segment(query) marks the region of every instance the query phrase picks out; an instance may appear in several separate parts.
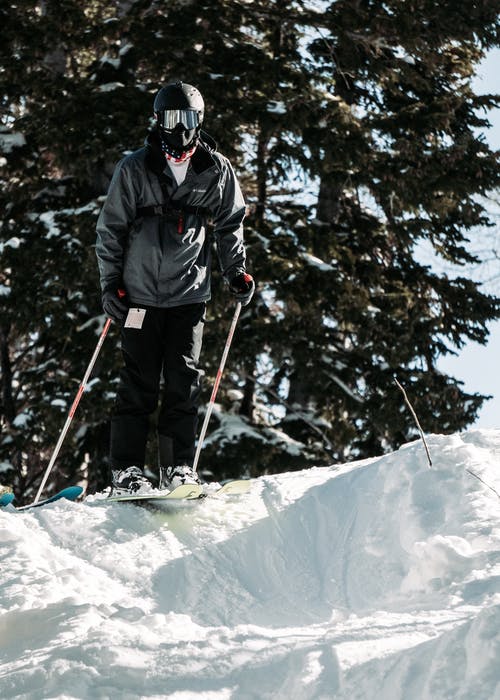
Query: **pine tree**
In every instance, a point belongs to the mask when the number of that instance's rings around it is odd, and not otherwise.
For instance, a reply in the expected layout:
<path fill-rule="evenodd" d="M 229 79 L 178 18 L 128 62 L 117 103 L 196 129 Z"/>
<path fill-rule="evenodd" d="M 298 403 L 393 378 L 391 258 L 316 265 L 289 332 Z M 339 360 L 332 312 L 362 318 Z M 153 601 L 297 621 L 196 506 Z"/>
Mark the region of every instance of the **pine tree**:
<path fill-rule="evenodd" d="M 477 63 L 498 39 L 497 6 L 471 3 L 465 8 L 446 4 L 435 7 L 414 3 L 334 2 L 321 18 L 305 11 L 300 22 L 270 22 L 261 29 L 260 40 L 265 45 L 277 24 L 281 35 L 289 31 L 286 58 L 275 52 L 276 70 L 262 70 L 262 91 L 277 102 L 295 46 L 314 28 L 321 38 L 310 43 L 312 62 L 302 55 L 299 63 L 304 81 L 293 75 L 282 115 L 275 121 L 261 109 L 254 174 L 257 198 L 256 233 L 265 237 L 265 258 L 270 265 L 259 264 L 264 293 L 251 321 L 264 356 L 251 377 L 265 399 L 267 417 L 254 415 L 254 435 L 245 437 L 244 453 L 251 473 L 294 467 L 293 450 L 301 454 L 298 467 L 308 459 L 321 463 L 376 454 L 395 447 L 418 434 L 393 380 L 395 375 L 406 385 L 427 431 L 447 432 L 462 429 L 473 421 L 486 397 L 464 392 L 457 381 L 438 372 L 435 360 L 471 339 L 485 344 L 488 322 L 498 317 L 498 301 L 465 276 L 448 277 L 419 262 L 422 243 L 459 267 L 475 262 L 467 239 L 490 220 L 478 197 L 498 186 L 498 159 L 474 129 L 488 125 L 478 111 L 498 104 L 498 96 L 475 96 L 470 83 Z M 274 201 L 271 192 L 281 194 L 292 168 L 302 174 L 306 183 L 319 178 L 318 200 L 315 209 L 290 201 Z M 229 471 L 237 461 L 241 440 L 212 444 L 212 458 Z M 268 425 L 273 406 L 285 405 L 281 446 Z M 259 407 L 255 400 L 244 412 L 249 418 Z M 266 14 L 276 20 L 278 8 L 273 4 Z M 272 165 L 287 161 L 288 174 Z M 222 419 L 219 439 L 228 423 Z"/>
<path fill-rule="evenodd" d="M 259 284 L 255 300 L 242 314 L 201 465 L 216 477 L 269 472 L 375 454 L 397 446 L 416 433 L 392 379 L 395 373 L 408 390 L 426 431 L 452 432 L 471 423 L 485 397 L 465 393 L 457 381 L 436 371 L 436 358 L 470 339 L 485 343 L 488 321 L 498 317 L 498 302 L 466 277 L 441 275 L 420 261 L 421 246 L 462 267 L 474 261 L 467 239 L 490 220 L 479 198 L 498 186 L 498 160 L 475 130 L 488 124 L 481 112 L 499 103 L 497 96 L 476 97 L 470 85 L 474 70 L 487 49 L 498 44 L 498 1 L 454 3 L 336 1 L 320 13 L 303 0 L 128 2 L 22 1 L 0 10 L 4 41 L 0 44 L 2 117 L 0 136 L 2 222 L 0 232 L 1 481 L 14 484 L 19 497 L 31 495 L 47 463 L 103 325 L 94 249 L 96 219 L 115 164 L 127 152 L 141 146 L 150 123 L 154 93 L 166 82 L 178 78 L 198 86 L 206 100 L 206 128 L 237 168 L 249 206 L 246 228 L 249 268 Z M 118 334 L 112 329 L 48 488 L 84 477 L 91 491 L 105 486 L 108 422 L 118 375 Z M 232 313 L 227 290 L 215 269 L 213 302 L 209 306 L 203 357 L 207 399 Z M 154 467 L 154 448 L 147 459 Z"/>
<path fill-rule="evenodd" d="M 364 456 L 397 446 L 414 434 L 410 416 L 401 411 L 401 401 L 393 382 L 394 373 L 408 386 L 427 431 L 458 431 L 473 421 L 485 397 L 464 393 L 457 381 L 438 372 L 435 361 L 453 345 L 461 347 L 467 338 L 485 343 L 488 321 L 498 317 L 498 302 L 465 277 L 447 278 L 418 263 L 419 246 L 423 240 L 433 246 L 436 254 L 461 266 L 474 261 L 467 249 L 467 236 L 489 219 L 477 197 L 498 185 L 497 157 L 473 129 L 488 124 L 476 111 L 496 104 L 498 98 L 474 96 L 470 82 L 476 64 L 496 39 L 497 13 L 492 5 L 458 7 L 449 2 L 431 7 L 418 3 L 335 2 L 328 7 L 323 25 L 329 32 L 310 47 L 322 67 L 330 102 L 322 121 L 304 131 L 304 139 L 311 149 L 320 179 L 316 221 L 302 234 L 300 249 L 312 257 L 285 292 L 293 299 L 307 300 L 306 318 L 310 320 L 292 357 L 291 374 L 299 379 L 307 400 L 331 426 L 328 432 L 341 460 L 350 454 Z M 300 338 L 303 326 L 286 317 L 288 335 Z M 314 366 L 313 382 L 307 368 Z"/>
<path fill-rule="evenodd" d="M 21 2 L 3 12 L 2 64 L 4 68 L 1 94 L 3 107 L 2 126 L 3 157 L 1 207 L 6 214 L 1 228 L 2 278 L 1 315 L 2 399 L 2 481 L 13 484 L 19 499 L 29 495 L 47 464 L 105 320 L 99 308 L 98 283 L 94 251 L 95 223 L 99 208 L 98 196 L 103 194 L 110 157 L 106 138 L 110 127 L 109 116 L 115 96 L 95 82 L 94 64 L 104 71 L 107 61 L 96 59 L 114 40 L 112 28 L 107 35 L 101 31 L 108 12 L 106 3 L 49 2 Z M 106 450 L 102 413 L 110 410 L 112 383 L 95 378 L 85 399 L 85 418 L 63 448 L 51 487 L 86 476 L 90 456 L 94 465 L 101 463 Z M 133 115 L 139 113 L 141 92 L 133 101 L 124 121 L 122 104 L 117 112 L 117 128 L 125 141 L 134 130 Z M 104 357 L 98 374 L 102 380 L 110 376 L 111 357 Z M 97 469 L 92 477 L 94 485 L 103 485 L 104 476 Z"/>

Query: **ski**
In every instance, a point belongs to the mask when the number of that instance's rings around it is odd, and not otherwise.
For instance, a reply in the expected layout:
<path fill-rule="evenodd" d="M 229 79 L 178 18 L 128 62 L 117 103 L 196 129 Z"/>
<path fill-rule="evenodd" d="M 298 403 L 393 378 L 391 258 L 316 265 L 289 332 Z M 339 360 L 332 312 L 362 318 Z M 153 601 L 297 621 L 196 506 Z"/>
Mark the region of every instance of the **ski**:
<path fill-rule="evenodd" d="M 122 495 L 116 496 L 110 495 L 103 502 L 128 503 L 150 506 L 175 505 L 188 502 L 191 504 L 206 498 L 211 497 L 225 495 L 240 495 L 247 492 L 250 488 L 251 480 L 229 480 L 214 490 L 204 490 L 201 485 L 193 484 L 185 484 L 177 487 L 169 492 L 155 492 L 140 494 Z"/>
<path fill-rule="evenodd" d="M 24 511 L 43 506 L 57 501 L 63 499 L 74 501 L 81 495 L 83 491 L 82 487 L 76 486 L 70 486 L 45 499 L 41 500 L 36 503 L 33 503 L 18 507 L 13 506 L 16 511 Z M 11 503 L 14 497 L 13 494 L 4 494 L 0 499 L 0 506 L 5 506 Z M 4 500 L 4 496 L 12 496 L 6 503 Z"/>
<path fill-rule="evenodd" d="M 204 491 L 202 485 L 190 484 L 182 485 L 169 492 L 162 492 L 137 495 L 109 496 L 104 502 L 122 502 L 135 503 L 154 506 L 169 503 L 173 504 L 187 501 L 196 502 L 208 497 L 214 497 L 226 495 L 242 495 L 250 490 L 251 480 L 236 479 L 223 482 L 217 489 Z M 83 490 L 80 486 L 70 486 L 43 500 L 33 503 L 18 507 L 12 506 L 17 511 L 24 511 L 39 507 L 64 499 L 74 501 L 82 494 Z M 0 495 L 0 508 L 12 504 L 14 497 L 13 493 L 7 492 Z"/>
<path fill-rule="evenodd" d="M 203 492 L 201 485 L 193 484 L 183 484 L 168 492 L 161 491 L 141 494 L 119 495 L 115 496 L 111 495 L 104 500 L 108 502 L 147 503 L 154 504 L 157 502 L 185 500 L 195 500 L 201 497 Z"/>
<path fill-rule="evenodd" d="M 0 495 L 0 507 L 6 506 L 10 504 L 14 500 L 15 496 L 12 492 L 4 492 L 4 493 Z"/>
<path fill-rule="evenodd" d="M 209 492 L 205 495 L 209 496 L 212 495 L 216 496 L 221 495 L 241 495 L 248 492 L 251 486 L 251 479 L 235 479 L 223 482 L 219 488 L 212 492 Z"/>

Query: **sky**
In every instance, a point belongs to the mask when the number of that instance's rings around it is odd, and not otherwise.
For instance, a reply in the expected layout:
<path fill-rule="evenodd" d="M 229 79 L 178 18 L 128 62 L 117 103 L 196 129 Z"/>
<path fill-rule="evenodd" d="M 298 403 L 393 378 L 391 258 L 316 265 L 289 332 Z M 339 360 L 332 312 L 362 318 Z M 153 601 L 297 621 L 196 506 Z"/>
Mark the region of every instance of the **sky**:
<path fill-rule="evenodd" d="M 500 374 L 498 367 L 500 356 L 500 320 L 490 325 L 491 334 L 487 346 L 471 342 L 455 357 L 442 358 L 438 365 L 441 370 L 464 382 L 464 389 L 472 393 L 477 392 L 494 397 L 484 404 L 473 427 L 484 428 L 500 428 Z M 475 84 L 476 93 L 500 93 L 500 49 L 495 49 L 489 53 L 487 57 L 480 66 Z M 489 120 L 493 126 L 484 133 L 491 148 L 500 149 L 500 108 L 489 112 Z M 500 275 L 500 262 L 498 272 Z"/>

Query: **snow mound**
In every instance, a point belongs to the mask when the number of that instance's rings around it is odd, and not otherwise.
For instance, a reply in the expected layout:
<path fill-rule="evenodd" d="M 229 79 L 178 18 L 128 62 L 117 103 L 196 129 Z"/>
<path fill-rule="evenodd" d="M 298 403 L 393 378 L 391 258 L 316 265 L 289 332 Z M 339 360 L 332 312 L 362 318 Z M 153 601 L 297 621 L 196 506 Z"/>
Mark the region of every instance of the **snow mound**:
<path fill-rule="evenodd" d="M 191 506 L 162 512 L 90 498 L 82 504 L 59 502 L 24 514 L 0 510 L 2 565 L 0 596 L 0 698 L 123 698 L 337 700 L 380 698 L 389 700 L 500 699 L 500 431 L 480 431 L 427 438 L 434 465 L 429 469 L 421 442 L 410 443 L 391 455 L 329 468 L 316 468 L 255 479 L 250 492 L 243 497 L 211 497 Z"/>

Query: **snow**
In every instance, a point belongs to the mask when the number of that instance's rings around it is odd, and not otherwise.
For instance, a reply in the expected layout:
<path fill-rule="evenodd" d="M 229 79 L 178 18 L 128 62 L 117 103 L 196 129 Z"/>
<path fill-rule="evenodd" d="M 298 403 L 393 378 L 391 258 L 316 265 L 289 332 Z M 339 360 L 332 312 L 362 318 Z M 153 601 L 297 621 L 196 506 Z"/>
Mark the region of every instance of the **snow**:
<path fill-rule="evenodd" d="M 81 504 L 62 502 L 24 513 L 0 510 L 2 573 L 0 587 L 0 698 L 65 699 L 118 698 L 331 700 L 441 700 L 498 700 L 500 696 L 500 430 L 475 430 L 460 434 L 427 436 L 434 467 L 429 469 L 421 440 L 388 455 L 347 464 L 255 478 L 248 495 L 210 499 L 165 513 L 124 504 L 107 504 L 94 495 Z"/>
<path fill-rule="evenodd" d="M 13 427 L 20 428 L 26 428 L 29 424 L 30 420 L 32 419 L 32 415 L 28 412 L 22 412 L 16 416 L 12 422 Z"/>
<path fill-rule="evenodd" d="M 116 81 L 115 82 L 111 82 L 100 85 L 98 89 L 101 92 L 109 92 L 125 87 L 123 83 Z"/>
<path fill-rule="evenodd" d="M 13 237 L 4 242 L 0 243 L 0 255 L 3 254 L 4 249 L 9 247 L 15 249 L 19 248 L 22 242 L 20 238 L 16 237 Z"/>
<path fill-rule="evenodd" d="M 305 252 L 300 252 L 299 256 L 303 259 L 310 265 L 317 268 L 322 271 L 330 271 L 335 270 L 333 266 L 310 254 Z"/>
<path fill-rule="evenodd" d="M 50 405 L 56 407 L 58 407 L 62 409 L 66 409 L 67 407 L 67 401 L 63 399 L 54 399 L 50 401 Z"/>
<path fill-rule="evenodd" d="M 26 145 L 26 140 L 24 136 L 21 132 L 9 132 L 0 130 L 0 152 L 9 154 L 16 148 Z"/>
<path fill-rule="evenodd" d="M 276 445 L 280 450 L 286 451 L 291 456 L 298 457 L 304 452 L 304 444 L 295 440 L 285 433 L 277 428 L 271 427 L 266 428 L 262 434 L 253 428 L 246 419 L 238 414 L 230 414 L 222 412 L 219 404 L 215 404 L 214 413 L 218 420 L 219 426 L 205 439 L 204 446 L 215 444 L 222 446 L 232 443 L 238 443 L 239 440 L 244 437 L 257 442 L 264 442 L 271 448 Z"/>
<path fill-rule="evenodd" d="M 271 113 L 280 114 L 286 114 L 287 110 L 286 104 L 282 101 L 270 101 L 266 106 L 267 112 Z"/>

